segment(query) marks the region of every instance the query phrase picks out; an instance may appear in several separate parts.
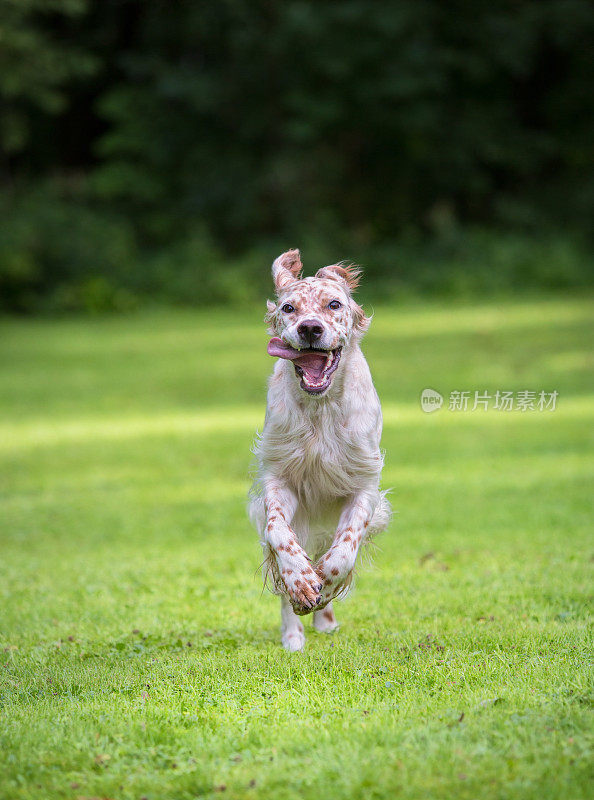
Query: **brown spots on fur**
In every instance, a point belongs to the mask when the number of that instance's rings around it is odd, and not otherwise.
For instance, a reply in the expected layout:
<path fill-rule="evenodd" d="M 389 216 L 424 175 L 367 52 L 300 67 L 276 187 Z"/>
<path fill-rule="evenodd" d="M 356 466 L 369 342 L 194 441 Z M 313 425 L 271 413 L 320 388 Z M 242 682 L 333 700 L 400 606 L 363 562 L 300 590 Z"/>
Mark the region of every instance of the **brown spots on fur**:
<path fill-rule="evenodd" d="M 367 528 L 369 525 L 369 520 L 366 520 L 364 523 L 364 527 Z"/>
<path fill-rule="evenodd" d="M 335 618 L 334 613 L 330 610 L 326 609 L 325 611 L 324 609 L 322 616 L 327 620 L 330 622 L 334 622 Z"/>
<path fill-rule="evenodd" d="M 294 572 L 293 571 L 292 569 L 286 569 L 286 571 L 284 571 L 284 574 L 290 575 Z"/>
<path fill-rule="evenodd" d="M 333 583 L 332 582 L 329 578 L 324 581 L 324 586 L 329 586 Z"/>
<path fill-rule="evenodd" d="M 331 573 L 336 576 L 337 575 L 339 574 L 339 570 L 337 567 L 333 567 L 331 570 Z"/>
<path fill-rule="evenodd" d="M 286 549 L 284 545 L 281 543 L 279 543 L 276 548 L 277 551 L 280 552 L 284 551 Z"/>
<path fill-rule="evenodd" d="M 288 257 L 284 254 L 275 261 L 273 266 L 278 304 L 269 303 L 266 319 L 270 326 L 269 331 L 282 336 L 284 329 L 294 322 L 295 317 L 313 315 L 323 320 L 325 328 L 331 335 L 336 347 L 341 340 L 348 338 L 351 329 L 354 325 L 362 330 L 367 326 L 360 323 L 364 320 L 368 323 L 361 309 L 350 296 L 351 288 L 355 286 L 357 271 L 343 265 L 334 265 L 327 268 L 315 278 L 301 279 L 299 271 L 295 276 L 281 264 L 290 263 L 293 256 Z M 289 302 L 296 309 L 289 320 L 280 311 L 284 302 Z M 343 303 L 340 309 L 328 309 L 328 303 L 334 299 L 338 299 Z M 270 490 L 278 489 L 276 485 L 271 484 Z"/>
<path fill-rule="evenodd" d="M 350 542 L 351 540 L 351 538 L 349 534 L 347 534 L 343 537 L 343 541 L 346 542 Z"/>

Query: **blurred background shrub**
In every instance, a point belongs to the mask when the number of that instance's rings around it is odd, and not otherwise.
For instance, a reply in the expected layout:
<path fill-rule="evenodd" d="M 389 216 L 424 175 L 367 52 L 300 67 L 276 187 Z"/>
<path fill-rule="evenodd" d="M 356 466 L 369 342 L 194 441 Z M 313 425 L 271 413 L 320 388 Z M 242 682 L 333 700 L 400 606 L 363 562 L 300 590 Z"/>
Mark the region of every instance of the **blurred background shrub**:
<path fill-rule="evenodd" d="M 465 294 L 500 291 L 573 289 L 591 285 L 594 183 L 594 93 L 590 67 L 594 35 L 594 5 L 580 0 L 513 0 L 442 3 L 438 0 L 284 0 L 208 0 L 170 4 L 155 0 L 0 0 L 0 96 L 2 103 L 0 182 L 0 301 L 4 310 L 21 312 L 125 310 L 146 302 L 206 304 L 249 302 L 268 290 L 268 266 L 274 254 L 299 245 L 310 265 L 346 258 L 366 265 L 368 297 L 409 292 Z"/>

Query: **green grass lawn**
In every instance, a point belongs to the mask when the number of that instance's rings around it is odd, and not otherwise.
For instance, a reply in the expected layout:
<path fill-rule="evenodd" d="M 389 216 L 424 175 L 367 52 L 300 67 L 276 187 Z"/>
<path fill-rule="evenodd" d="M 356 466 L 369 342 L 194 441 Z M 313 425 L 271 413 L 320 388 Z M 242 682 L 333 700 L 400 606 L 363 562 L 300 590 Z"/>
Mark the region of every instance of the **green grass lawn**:
<path fill-rule="evenodd" d="M 154 312 L 127 318 L 0 322 L 0 798 L 328 798 L 524 798 L 576 800 L 592 796 L 593 692 L 591 602 L 594 544 L 591 525 L 594 413 L 592 342 L 594 305 L 588 298 L 444 306 L 378 307 L 365 347 L 384 407 L 385 485 L 397 514 L 363 566 L 351 596 L 335 607 L 342 629 L 331 637 L 309 632 L 305 653 L 289 655 L 279 645 L 277 599 L 261 589 L 259 545 L 245 515 L 253 433 L 263 422 L 266 376 L 271 368 L 261 310 L 198 313 Z M 427 386 L 447 394 L 454 390 L 558 390 L 556 412 L 420 412 L 419 393 Z"/>

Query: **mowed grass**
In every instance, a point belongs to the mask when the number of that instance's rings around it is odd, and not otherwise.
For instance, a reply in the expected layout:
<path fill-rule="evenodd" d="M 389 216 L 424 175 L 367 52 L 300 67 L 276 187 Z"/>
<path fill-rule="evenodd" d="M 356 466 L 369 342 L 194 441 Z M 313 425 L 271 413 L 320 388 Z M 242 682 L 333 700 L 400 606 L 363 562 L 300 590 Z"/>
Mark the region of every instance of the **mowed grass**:
<path fill-rule="evenodd" d="M 352 595 L 336 607 L 341 629 L 332 637 L 309 632 L 305 653 L 289 655 L 279 647 L 277 599 L 261 590 L 259 545 L 245 515 L 253 433 L 263 423 L 266 377 L 271 368 L 261 312 L 152 312 L 128 318 L 2 322 L 0 328 L 1 561 L 0 566 L 0 797 L 5 798 L 399 798 L 592 798 L 593 690 L 591 608 L 593 556 L 592 505 L 594 406 L 592 343 L 594 304 L 587 298 L 447 306 L 379 307 L 364 347 L 384 406 L 385 479 L 396 514 L 361 570 Z M 420 412 L 419 393 L 427 386 L 447 394 L 454 390 L 558 390 L 556 412 Z"/>

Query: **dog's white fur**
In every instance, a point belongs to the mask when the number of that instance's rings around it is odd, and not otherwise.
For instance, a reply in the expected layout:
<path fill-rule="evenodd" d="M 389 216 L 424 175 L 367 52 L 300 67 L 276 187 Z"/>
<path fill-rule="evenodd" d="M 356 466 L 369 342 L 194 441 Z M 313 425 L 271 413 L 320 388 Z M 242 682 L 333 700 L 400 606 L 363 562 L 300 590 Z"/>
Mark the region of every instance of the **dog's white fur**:
<path fill-rule="evenodd" d="M 277 258 L 272 267 L 278 303 L 268 303 L 269 331 L 294 347 L 304 346 L 298 332 L 300 320 L 315 318 L 324 330 L 317 347 L 330 350 L 342 346 L 340 362 L 325 393 L 311 396 L 303 387 L 291 361 L 279 357 L 270 380 L 264 429 L 254 448 L 259 462 L 258 476 L 252 488 L 249 511 L 265 552 L 267 573 L 272 579 L 274 591 L 281 595 L 281 630 L 283 646 L 290 651 L 301 650 L 306 642 L 300 616 L 313 611 L 314 627 L 321 631 L 332 631 L 337 625 L 330 601 L 348 589 L 360 546 L 373 534 L 384 529 L 390 519 L 390 507 L 379 487 L 383 459 L 380 449 L 382 421 L 379 399 L 359 343 L 370 321 L 350 295 L 358 281 L 358 271 L 340 264 L 320 269 L 314 278 L 302 279 L 299 250 L 290 251 Z M 328 306 L 330 297 L 342 305 L 337 312 Z M 283 311 L 293 306 L 293 314 Z"/>

